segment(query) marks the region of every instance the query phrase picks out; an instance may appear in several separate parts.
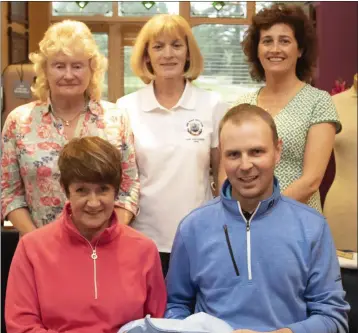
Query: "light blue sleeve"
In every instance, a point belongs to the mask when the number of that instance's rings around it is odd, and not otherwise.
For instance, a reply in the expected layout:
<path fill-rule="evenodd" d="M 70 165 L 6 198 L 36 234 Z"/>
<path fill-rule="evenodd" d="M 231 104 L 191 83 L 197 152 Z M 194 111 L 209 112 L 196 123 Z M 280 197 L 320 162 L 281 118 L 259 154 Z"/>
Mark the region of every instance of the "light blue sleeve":
<path fill-rule="evenodd" d="M 342 284 L 338 259 L 336 255 L 336 251 L 330 231 L 327 223 L 325 221 L 321 235 L 312 249 L 310 269 L 308 282 L 304 296 L 306 300 L 308 317 L 306 320 L 293 324 L 287 327 L 294 333 L 306 333 L 310 332 L 319 333 L 348 333 L 348 312 L 350 308 L 348 304 L 344 299 L 345 295 Z"/>
<path fill-rule="evenodd" d="M 190 274 L 190 262 L 187 249 L 181 234 L 181 225 L 179 225 L 175 238 L 171 254 L 169 270 L 166 278 L 167 292 L 168 297 L 167 306 L 165 314 L 165 318 L 180 319 L 184 319 L 193 313 L 196 297 L 196 289 Z"/>

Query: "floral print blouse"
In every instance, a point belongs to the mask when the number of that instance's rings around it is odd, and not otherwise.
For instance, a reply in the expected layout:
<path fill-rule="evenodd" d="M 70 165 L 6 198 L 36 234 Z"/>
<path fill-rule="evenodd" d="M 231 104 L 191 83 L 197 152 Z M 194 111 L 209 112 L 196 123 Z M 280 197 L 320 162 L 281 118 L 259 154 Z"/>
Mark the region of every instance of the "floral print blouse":
<path fill-rule="evenodd" d="M 2 220 L 13 210 L 23 207 L 28 207 L 35 227 L 40 227 L 53 221 L 62 210 L 66 201 L 66 197 L 59 183 L 60 173 L 57 165 L 59 154 L 62 148 L 68 141 L 64 132 L 64 126 L 61 120 L 54 117 L 49 103 L 37 101 L 20 106 L 12 111 L 7 118 L 3 128 L 1 165 L 2 169 L 1 185 Z M 99 102 L 89 101 L 87 111 L 80 116 L 75 132 L 75 137 L 98 136 L 108 141 L 120 149 L 122 154 L 122 181 L 116 205 L 137 214 L 139 189 L 139 180 L 135 157 L 133 135 L 126 114 L 117 108 L 115 104 L 104 101 Z"/>

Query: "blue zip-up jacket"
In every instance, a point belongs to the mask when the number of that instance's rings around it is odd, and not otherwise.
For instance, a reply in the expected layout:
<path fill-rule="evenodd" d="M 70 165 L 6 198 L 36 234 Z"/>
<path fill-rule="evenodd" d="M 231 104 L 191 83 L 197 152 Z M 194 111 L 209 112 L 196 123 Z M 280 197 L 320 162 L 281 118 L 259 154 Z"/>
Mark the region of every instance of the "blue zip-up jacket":
<path fill-rule="evenodd" d="M 297 333 L 348 333 L 347 313 L 349 309 L 342 286 L 339 266 L 333 241 L 325 218 L 313 209 L 296 201 L 281 195 L 278 183 L 275 178 L 273 195 L 261 202 L 248 222 L 242 214 L 239 202 L 231 199 L 231 186 L 227 179 L 224 184 L 219 197 L 193 211 L 183 219 L 177 231 L 171 255 L 170 266 L 166 281 L 167 285 L 168 299 L 166 318 L 184 319 L 194 312 L 204 312 L 215 316 L 225 321 L 235 329 L 249 329 L 261 332 L 271 331 L 286 327 Z"/>

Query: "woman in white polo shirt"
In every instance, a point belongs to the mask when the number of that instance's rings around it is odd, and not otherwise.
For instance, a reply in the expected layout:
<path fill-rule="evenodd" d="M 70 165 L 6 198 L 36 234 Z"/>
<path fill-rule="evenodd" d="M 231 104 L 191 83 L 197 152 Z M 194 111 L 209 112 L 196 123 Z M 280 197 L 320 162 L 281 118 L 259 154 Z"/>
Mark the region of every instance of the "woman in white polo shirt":
<path fill-rule="evenodd" d="M 191 81 L 197 78 L 203 70 L 203 59 L 190 27 L 186 20 L 180 16 L 163 14 L 154 16 L 143 27 L 136 40 L 131 59 L 131 66 L 134 73 L 148 85 L 143 88 L 118 100 L 118 106 L 127 110 L 134 134 L 136 155 L 140 178 L 139 214 L 132 223 L 133 227 L 154 240 L 160 253 L 164 276 L 167 272 L 171 248 L 177 227 L 182 218 L 191 211 L 212 198 L 209 171 L 211 165 L 215 183 L 217 178 L 219 164 L 218 141 L 218 125 L 228 106 L 221 101 L 218 94 L 197 88 Z"/>

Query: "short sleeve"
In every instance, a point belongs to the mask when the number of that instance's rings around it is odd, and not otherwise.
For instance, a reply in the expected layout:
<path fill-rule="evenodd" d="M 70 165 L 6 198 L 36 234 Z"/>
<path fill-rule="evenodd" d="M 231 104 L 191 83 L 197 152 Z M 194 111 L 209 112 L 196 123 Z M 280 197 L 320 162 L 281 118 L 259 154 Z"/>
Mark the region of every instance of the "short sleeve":
<path fill-rule="evenodd" d="M 257 94 L 258 96 L 258 91 L 254 91 L 256 92 L 245 93 L 240 95 L 235 101 L 232 105 L 232 106 L 236 106 L 241 104 L 245 104 L 245 103 L 254 105 L 258 104 L 256 102 Z"/>
<path fill-rule="evenodd" d="M 117 202 L 119 206 L 131 212 L 135 215 L 137 215 L 138 211 L 139 189 L 140 187 L 138 171 L 135 155 L 134 144 L 134 136 L 130 124 L 129 119 L 125 110 L 120 113 L 121 115 L 120 129 L 119 136 L 121 140 L 120 149 L 122 157 L 122 178 Z"/>
<path fill-rule="evenodd" d="M 135 156 L 134 143 L 134 138 L 127 112 L 125 109 L 120 109 L 115 104 L 101 101 L 101 104 L 106 113 L 105 119 L 105 134 L 107 140 L 120 150 L 122 159 L 121 167 L 122 169 L 122 177 L 118 195 L 116 201 L 116 206 L 127 210 L 137 216 L 138 209 L 139 187 L 140 189 L 138 170 Z"/>
<path fill-rule="evenodd" d="M 219 144 L 219 135 L 218 133 L 221 120 L 229 108 L 229 104 L 219 99 L 219 100 L 215 105 L 213 112 L 213 131 L 211 139 L 211 148 L 217 148 Z"/>
<path fill-rule="evenodd" d="M 338 114 L 332 98 L 326 91 L 319 91 L 320 95 L 317 100 L 317 102 L 314 106 L 311 117 L 310 124 L 311 125 L 322 123 L 334 123 L 336 128 L 336 135 L 342 130 L 342 126 L 340 122 Z"/>

